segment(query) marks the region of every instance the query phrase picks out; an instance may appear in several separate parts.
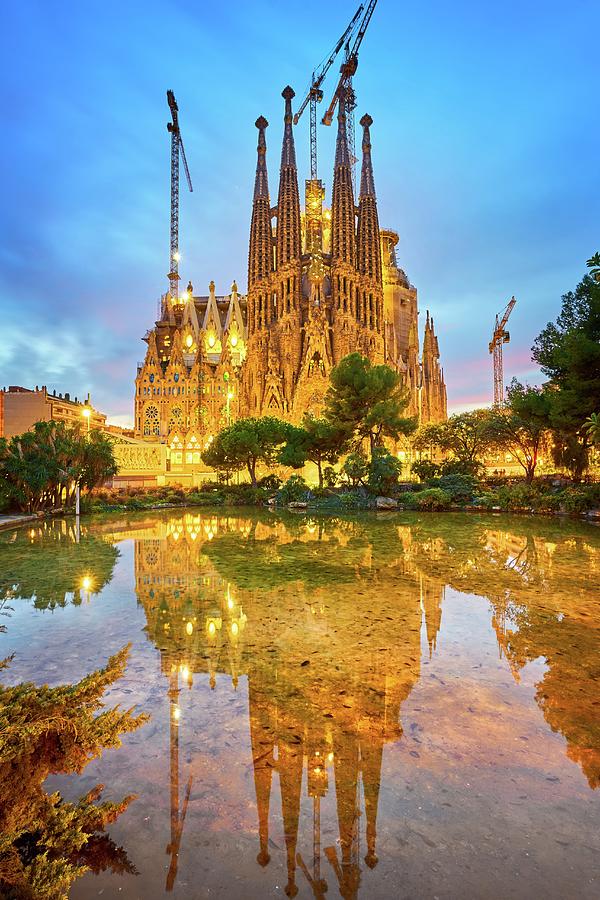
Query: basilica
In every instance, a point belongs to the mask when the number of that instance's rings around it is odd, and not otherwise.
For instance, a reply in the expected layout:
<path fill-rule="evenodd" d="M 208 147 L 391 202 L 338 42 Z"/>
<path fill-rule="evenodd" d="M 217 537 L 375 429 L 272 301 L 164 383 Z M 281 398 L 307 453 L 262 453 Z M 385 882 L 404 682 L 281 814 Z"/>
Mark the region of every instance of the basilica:
<path fill-rule="evenodd" d="M 400 373 L 411 394 L 409 411 L 424 423 L 446 418 L 446 391 L 433 319 L 427 311 L 423 337 L 420 345 L 417 292 L 396 260 L 397 233 L 380 228 L 371 151 L 371 116 L 362 116 L 362 160 L 357 203 L 353 186 L 353 159 L 348 146 L 345 101 L 340 100 L 331 205 L 324 204 L 325 192 L 321 180 L 306 180 L 304 211 L 301 206 L 292 117 L 293 89 L 288 86 L 283 90 L 284 108 L 283 136 L 276 206 L 271 204 L 267 162 L 266 118 L 257 118 L 258 146 L 249 242 L 247 294 L 240 293 L 234 281 L 228 295 L 218 295 L 213 281 L 206 296 L 197 296 L 191 283 L 175 296 L 168 292 L 162 299 L 159 318 L 146 335 L 147 351 L 138 368 L 135 386 L 135 437 L 142 440 L 164 444 L 190 464 L 199 463 L 202 449 L 220 429 L 239 417 L 270 415 L 298 423 L 306 413 L 319 413 L 328 384 L 330 371 L 345 355 L 358 350 L 375 364 L 386 363 Z"/>

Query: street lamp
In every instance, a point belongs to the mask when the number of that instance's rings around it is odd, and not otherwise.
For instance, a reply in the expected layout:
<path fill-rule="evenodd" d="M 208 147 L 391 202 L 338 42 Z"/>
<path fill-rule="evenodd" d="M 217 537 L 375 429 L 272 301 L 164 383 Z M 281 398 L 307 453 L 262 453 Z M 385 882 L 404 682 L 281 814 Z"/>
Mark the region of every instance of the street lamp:
<path fill-rule="evenodd" d="M 86 432 L 87 440 L 89 440 L 90 429 L 91 411 L 90 407 L 86 404 L 82 410 L 82 416 L 86 419 L 87 423 L 87 430 Z M 78 478 L 76 485 L 76 515 L 77 521 L 80 514 L 80 484 Z"/>
<path fill-rule="evenodd" d="M 90 430 L 91 410 L 89 406 L 85 405 L 82 411 L 82 416 L 86 419 L 87 423 L 87 434 L 89 437 Z"/>

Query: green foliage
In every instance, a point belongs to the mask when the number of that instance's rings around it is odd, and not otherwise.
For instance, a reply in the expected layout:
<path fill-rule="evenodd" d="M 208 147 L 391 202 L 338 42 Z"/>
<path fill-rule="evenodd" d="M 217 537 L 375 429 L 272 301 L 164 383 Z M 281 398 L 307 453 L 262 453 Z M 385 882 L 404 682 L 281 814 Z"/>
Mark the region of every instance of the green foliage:
<path fill-rule="evenodd" d="M 449 475 L 462 475 L 476 478 L 485 470 L 485 466 L 480 462 L 476 460 L 461 459 L 455 458 L 448 458 L 441 463 L 440 468 L 440 473 L 442 476 Z"/>
<path fill-rule="evenodd" d="M 490 416 L 490 410 L 481 409 L 453 415 L 443 422 L 428 424 L 420 428 L 415 437 L 413 444 L 416 450 L 427 450 L 434 446 L 442 451 L 452 453 L 459 461 L 475 464 L 479 461 L 492 444 L 491 438 L 488 427 Z"/>
<path fill-rule="evenodd" d="M 287 423 L 272 417 L 240 419 L 220 432 L 202 456 L 204 462 L 217 470 L 228 474 L 246 467 L 253 487 L 257 487 L 256 467 L 259 462 L 271 467 L 275 463 L 278 452 L 287 439 L 290 427 Z"/>
<path fill-rule="evenodd" d="M 397 440 L 401 435 L 411 433 L 416 426 L 416 419 L 401 417 L 409 402 L 409 393 L 403 388 L 400 375 L 386 365 L 374 365 L 359 353 L 352 353 L 342 359 L 332 371 L 330 377 L 331 384 L 325 398 L 324 416 L 333 425 L 359 444 L 365 439 L 369 439 L 371 453 L 376 446 L 381 445 L 385 437 Z"/>
<path fill-rule="evenodd" d="M 569 448 L 563 458 L 569 461 L 574 478 L 580 478 L 587 464 L 587 449 L 590 443 L 590 435 L 584 427 L 586 420 L 597 410 L 600 393 L 600 281 L 586 274 L 575 289 L 563 295 L 561 311 L 555 323 L 549 323 L 538 336 L 532 349 L 533 357 L 549 380 L 550 423 L 560 445 Z M 574 443 L 581 444 L 581 452 L 575 452 Z M 594 264 L 595 256 L 588 263 Z"/>
<path fill-rule="evenodd" d="M 272 473 L 261 478 L 258 482 L 258 486 L 266 491 L 274 491 L 278 490 L 282 483 L 282 479 L 276 475 L 276 474 Z"/>
<path fill-rule="evenodd" d="M 42 787 L 48 775 L 79 773 L 106 749 L 120 746 L 120 736 L 138 729 L 149 717 L 118 708 L 103 709 L 102 693 L 124 673 L 128 651 L 127 647 L 109 659 L 106 667 L 85 677 L 81 682 L 52 688 L 25 683 L 10 687 L 0 686 L 0 893 L 2 897 L 27 898 L 31 900 L 62 900 L 67 897 L 72 883 L 89 869 L 97 872 L 110 867 L 115 871 L 134 871 L 123 850 L 116 847 L 104 832 L 107 825 L 115 820 L 134 798 L 130 796 L 118 803 L 98 802 L 102 789 L 101 785 L 91 790 L 77 803 L 64 802 L 59 793 L 47 794 Z"/>
<path fill-rule="evenodd" d="M 353 487 L 357 487 L 360 485 L 365 485 L 369 474 L 369 463 L 365 455 L 359 450 L 349 454 L 342 466 L 340 473 L 345 482 Z"/>
<path fill-rule="evenodd" d="M 339 484 L 340 480 L 340 474 L 331 466 L 327 466 L 324 470 L 323 474 L 323 478 L 325 486 L 330 489 L 334 488 Z"/>
<path fill-rule="evenodd" d="M 452 503 L 459 503 L 463 504 L 472 502 L 478 487 L 478 482 L 476 478 L 470 475 L 458 473 L 443 475 L 436 481 L 435 486 L 440 488 L 450 496 Z"/>
<path fill-rule="evenodd" d="M 589 452 L 586 439 L 582 441 L 579 434 L 560 432 L 556 431 L 553 436 L 552 456 L 556 465 L 565 469 L 570 473 L 575 480 L 579 481 L 589 462 Z"/>
<path fill-rule="evenodd" d="M 71 427 L 61 422 L 43 421 L 35 424 L 32 430 L 9 440 L 0 440 L 0 480 L 3 486 L 4 500 L 14 504 L 23 511 L 34 512 L 42 509 L 57 508 L 72 502 L 76 482 L 90 491 L 117 472 L 110 439 L 95 430 L 84 436 L 80 429 Z"/>
<path fill-rule="evenodd" d="M 581 485 L 569 487 L 562 491 L 560 497 L 561 508 L 570 513 L 579 513 L 600 507 L 600 484 L 582 486 Z"/>
<path fill-rule="evenodd" d="M 286 505 L 292 502 L 306 501 L 309 491 L 308 486 L 302 476 L 296 475 L 291 475 L 288 479 L 281 487 L 277 494 L 277 501 L 282 504 Z"/>
<path fill-rule="evenodd" d="M 443 511 L 449 509 L 451 503 L 451 499 L 450 495 L 440 488 L 430 488 L 423 491 L 407 493 L 403 498 L 403 505 L 421 510 L 432 511 Z"/>
<path fill-rule="evenodd" d="M 303 420 L 302 427 L 289 426 L 287 440 L 279 455 L 279 461 L 282 465 L 300 468 L 310 461 L 317 465 L 319 479 L 319 489 L 323 488 L 323 463 L 335 464 L 345 450 L 348 440 L 348 432 L 336 424 L 332 424 L 327 419 L 306 415 Z"/>
<path fill-rule="evenodd" d="M 414 462 L 411 466 L 411 471 L 422 481 L 428 481 L 436 477 L 440 472 L 440 465 L 428 459 L 421 459 Z"/>
<path fill-rule="evenodd" d="M 589 441 L 595 447 L 600 448 L 600 415 L 597 413 L 593 413 L 585 420 L 584 429 L 587 433 Z"/>
<path fill-rule="evenodd" d="M 402 464 L 398 458 L 382 447 L 375 447 L 369 464 L 367 485 L 372 494 L 388 494 L 393 492 L 397 488 L 398 482 L 402 469 Z"/>
<path fill-rule="evenodd" d="M 513 457 L 524 470 L 527 480 L 531 482 L 535 474 L 541 443 L 550 425 L 551 395 L 549 391 L 534 387 L 526 387 L 514 378 L 507 392 L 507 407 L 503 409 L 494 409 L 490 413 L 487 427 L 491 445 L 496 449 L 510 452 Z"/>

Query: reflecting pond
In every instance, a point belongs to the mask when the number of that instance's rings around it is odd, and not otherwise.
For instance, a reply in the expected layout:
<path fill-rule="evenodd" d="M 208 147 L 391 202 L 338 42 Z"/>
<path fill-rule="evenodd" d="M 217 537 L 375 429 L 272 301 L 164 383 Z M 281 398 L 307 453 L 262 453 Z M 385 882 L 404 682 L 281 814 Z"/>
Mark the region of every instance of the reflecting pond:
<path fill-rule="evenodd" d="M 203 512 L 170 510 L 87 519 L 78 533 L 68 519 L 0 535 L 0 658 L 16 654 L 1 681 L 57 684 L 79 680 L 130 641 L 132 648 L 125 676 L 108 690 L 107 701 L 150 713 L 151 721 L 75 776 L 50 778 L 47 786 L 73 801 L 102 781 L 107 798 L 138 797 L 110 828 L 110 839 L 126 853 L 131 865 L 84 875 L 73 886 L 70 897 L 185 898 L 339 897 L 348 898 L 600 896 L 600 529 L 584 524 L 512 517 L 398 514 L 328 517 L 263 511 Z"/>

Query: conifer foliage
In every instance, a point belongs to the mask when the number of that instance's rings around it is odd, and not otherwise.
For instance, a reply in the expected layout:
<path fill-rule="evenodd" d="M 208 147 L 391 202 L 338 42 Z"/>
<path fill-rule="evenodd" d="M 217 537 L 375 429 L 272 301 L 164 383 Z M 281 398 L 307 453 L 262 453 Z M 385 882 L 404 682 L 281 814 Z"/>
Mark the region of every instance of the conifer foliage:
<path fill-rule="evenodd" d="M 147 721 L 147 716 L 117 707 L 105 708 L 101 698 L 105 690 L 124 674 L 129 649 L 128 645 L 109 659 L 106 667 L 86 676 L 78 683 L 52 687 L 23 683 L 10 687 L 0 686 L 0 896 L 17 900 L 60 900 L 67 898 L 71 884 L 87 870 L 100 871 L 109 868 L 118 872 L 135 872 L 124 850 L 115 846 L 104 830 L 135 798 L 130 795 L 119 802 L 98 802 L 104 786 L 100 784 L 75 803 L 64 802 L 59 792 L 48 794 L 42 785 L 49 774 L 79 774 L 90 761 L 100 756 L 103 750 L 120 746 L 122 734 L 134 731 Z M 1 670 L 11 663 L 8 659 L 0 663 Z"/>

